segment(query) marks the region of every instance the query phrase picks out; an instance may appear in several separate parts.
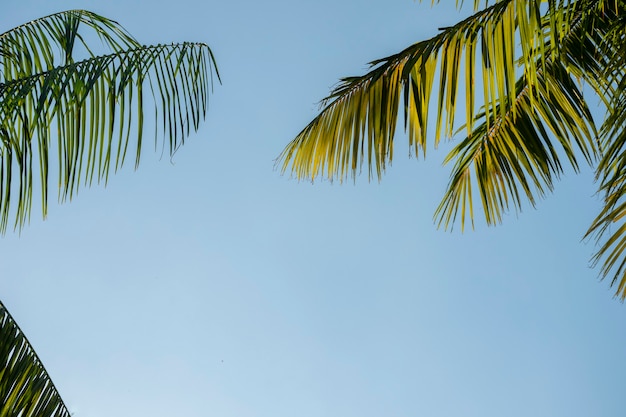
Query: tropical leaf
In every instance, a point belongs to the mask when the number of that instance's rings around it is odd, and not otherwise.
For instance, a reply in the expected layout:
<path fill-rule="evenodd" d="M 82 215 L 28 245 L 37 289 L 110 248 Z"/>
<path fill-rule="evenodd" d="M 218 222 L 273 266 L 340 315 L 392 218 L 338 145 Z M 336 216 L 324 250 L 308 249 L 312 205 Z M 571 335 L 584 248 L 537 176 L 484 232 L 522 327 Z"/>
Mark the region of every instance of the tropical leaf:
<path fill-rule="evenodd" d="M 472 189 L 474 181 L 479 191 L 483 210 L 488 224 L 495 224 L 501 221 L 503 213 L 512 206 L 517 211 L 521 210 L 523 200 L 535 205 L 536 196 L 542 197 L 553 188 L 554 182 L 563 171 L 563 156 L 575 170 L 580 169 L 576 155 L 579 151 L 588 163 L 592 163 L 597 152 L 594 142 L 596 136 L 592 116 L 575 82 L 568 76 L 566 68 L 559 64 L 549 62 L 539 76 L 540 83 L 535 87 L 536 96 L 534 100 L 530 99 L 527 86 L 522 78 L 517 84 L 518 95 L 514 103 L 509 106 L 504 118 L 496 111 L 490 124 L 486 120 L 453 149 L 446 158 L 445 163 L 454 162 L 450 183 L 435 216 L 439 218 L 439 225 L 452 226 L 459 212 L 462 229 L 467 218 L 473 222 Z"/>
<path fill-rule="evenodd" d="M 581 2 L 548 1 L 551 13 L 542 18 L 543 1 L 525 1 L 503 0 L 491 5 L 453 26 L 445 28 L 433 38 L 415 44 L 397 54 L 371 62 L 372 70 L 363 76 L 344 78 L 338 86 L 322 103 L 323 110 L 282 152 L 277 161 L 283 172 L 289 170 L 298 178 L 314 179 L 319 175 L 341 180 L 359 173 L 365 161 L 370 178 L 375 174 L 379 179 L 393 156 L 393 143 L 400 105 L 403 109 L 405 126 L 411 151 L 417 155 L 426 150 L 430 104 L 435 93 L 436 105 L 434 143 L 435 148 L 443 136 L 451 138 L 456 130 L 455 119 L 459 103 L 464 105 L 466 132 L 469 137 L 476 121 L 482 118 L 490 124 L 497 113 L 502 118 L 507 117 L 508 106 L 516 101 L 516 80 L 523 77 L 531 104 L 539 93 L 534 89 L 542 82 L 540 76 L 550 64 L 547 57 L 558 58 L 560 46 L 569 34 L 581 8 Z M 475 104 L 480 82 L 482 86 L 482 105 L 477 109 Z M 597 2 L 585 2 L 584 14 Z"/>
<path fill-rule="evenodd" d="M 344 78 L 322 103 L 320 114 L 287 145 L 276 161 L 283 173 L 289 171 L 298 178 L 314 180 L 319 176 L 341 180 L 358 175 L 365 165 L 370 178 L 380 178 L 393 158 L 396 125 L 402 108 L 410 153 L 425 154 L 429 134 L 435 147 L 445 138 L 451 138 L 462 129 L 465 135 L 444 160 L 453 166 L 449 186 L 435 215 L 439 226 L 451 227 L 459 220 L 462 229 L 467 221 L 474 222 L 476 199 L 480 201 L 487 224 L 497 224 L 508 209 L 520 210 L 525 200 L 531 204 L 551 190 L 567 164 L 578 172 L 581 158 L 595 168 L 606 204 L 588 232 L 603 244 L 594 261 L 603 260 L 602 276 L 615 273 L 612 283 L 619 282 L 617 294 L 626 299 L 626 198 L 626 132 L 626 38 L 624 34 L 626 4 L 625 0 L 516 0 L 484 1 L 474 0 L 474 14 L 425 41 L 419 42 L 394 55 L 372 62 L 370 71 L 362 76 Z M 606 109 L 608 117 L 598 130 L 585 99 L 586 86 L 591 88 Z M 464 113 L 464 128 L 459 130 L 455 119 Z M 615 232 L 612 227 L 617 221 L 621 225 Z"/>
<path fill-rule="evenodd" d="M 25 336 L 4 305 L 0 301 L 0 417 L 69 417 L 70 414 L 39 358 Z"/>
<path fill-rule="evenodd" d="M 115 22 L 85 11 L 70 11 L 49 16 L 21 26 L 0 36 L 2 79 L 0 88 L 0 231 L 5 231 L 14 209 L 15 226 L 21 228 L 27 220 L 32 208 L 33 190 L 38 189 L 41 194 L 42 211 L 45 217 L 49 196 L 49 175 L 52 168 L 59 171 L 59 200 L 71 199 L 81 186 L 107 180 L 109 174 L 123 166 L 130 146 L 135 148 L 135 167 L 139 163 L 143 142 L 146 97 L 152 96 L 154 104 L 154 146 L 163 145 L 173 154 L 191 132 L 197 130 L 206 113 L 214 76 L 219 78 L 213 54 L 207 44 L 193 43 L 147 46 L 140 45 Z M 85 40 L 93 37 L 95 33 L 111 53 L 96 57 Z M 87 57 L 81 60 L 73 59 L 77 41 L 82 45 Z M 81 32 L 83 28 L 88 29 L 88 36 Z"/>
<path fill-rule="evenodd" d="M 492 42 L 497 37 L 501 45 L 512 43 L 512 31 L 502 31 L 510 26 L 512 0 L 494 5 L 443 31 L 433 38 L 413 45 L 397 54 L 370 63 L 372 70 L 363 76 L 344 78 L 335 90 L 322 102 L 323 110 L 286 148 L 277 160 L 284 173 L 291 164 L 291 170 L 297 177 L 314 179 L 319 175 L 343 180 L 349 175 L 355 176 L 361 169 L 363 162 L 367 162 L 370 178 L 374 171 L 379 179 L 393 155 L 393 139 L 395 134 L 399 108 L 402 102 L 404 111 L 405 127 L 408 131 L 410 146 L 416 155 L 426 150 L 427 123 L 429 115 L 429 108 L 435 77 L 440 74 L 440 80 L 435 146 L 440 138 L 444 110 L 447 110 L 446 133 L 452 134 L 458 85 L 463 53 L 466 49 L 464 78 L 471 86 L 475 77 L 474 68 L 477 52 L 476 44 Z M 466 106 L 468 114 L 473 114 L 474 88 L 466 88 Z M 483 62 L 484 76 L 488 79 L 496 76 L 486 58 Z M 508 53 L 503 61 L 508 62 L 507 68 L 513 68 L 513 56 Z M 503 79 L 502 88 L 514 86 Z"/>
<path fill-rule="evenodd" d="M 74 61 L 77 42 L 88 56 L 96 56 L 90 48 L 89 42 L 85 39 L 99 39 L 106 50 L 117 52 L 138 48 L 142 46 L 116 22 L 85 10 L 69 10 L 40 18 L 14 28 L 0 35 L 0 50 L 2 54 L 2 81 L 13 80 L 45 72 L 58 66 L 66 65 Z"/>
<path fill-rule="evenodd" d="M 624 254 L 626 247 L 626 97 L 626 40 L 623 29 L 626 24 L 626 5 L 621 2 L 621 14 L 608 14 L 607 19 L 611 23 L 602 42 L 598 44 L 598 50 L 602 51 L 603 56 L 612 57 L 606 61 L 601 78 L 603 82 L 602 98 L 607 104 L 608 116 L 602 126 L 601 135 L 603 154 L 596 169 L 597 177 L 600 181 L 600 192 L 604 198 L 604 207 L 594 220 L 585 237 L 594 236 L 601 246 L 593 259 L 594 264 L 601 264 L 601 278 L 611 278 L 611 286 L 616 285 L 616 296 L 626 300 L 626 258 Z"/>

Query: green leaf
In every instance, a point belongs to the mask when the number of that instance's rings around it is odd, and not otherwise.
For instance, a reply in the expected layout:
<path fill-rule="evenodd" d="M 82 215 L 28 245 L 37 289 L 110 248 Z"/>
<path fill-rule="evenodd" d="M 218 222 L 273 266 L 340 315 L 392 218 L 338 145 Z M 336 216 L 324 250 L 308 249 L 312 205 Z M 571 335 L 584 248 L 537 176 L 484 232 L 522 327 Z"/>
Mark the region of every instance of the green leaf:
<path fill-rule="evenodd" d="M 187 43 L 148 46 L 140 45 L 115 22 L 86 11 L 68 11 L 32 21 L 0 36 L 0 69 L 0 177 L 0 231 L 5 232 L 14 211 L 15 227 L 20 228 L 28 221 L 33 199 L 33 188 L 41 191 L 42 212 L 46 215 L 49 196 L 49 180 L 51 169 L 58 169 L 59 200 L 71 199 L 81 186 L 107 180 L 110 174 L 123 166 L 131 146 L 135 148 L 134 165 L 138 166 L 143 147 L 146 93 L 154 97 L 155 147 L 164 144 L 172 155 L 191 132 L 196 131 L 206 114 L 213 77 L 219 77 L 212 50 L 204 43 Z M 85 39 L 93 38 L 94 32 L 111 53 L 99 56 L 93 53 Z M 85 59 L 75 60 L 74 53 L 78 41 L 88 53 Z"/>
<path fill-rule="evenodd" d="M 369 72 L 361 76 L 344 78 L 323 102 L 321 112 L 286 147 L 276 160 L 276 166 L 300 179 L 315 179 L 320 176 L 341 180 L 358 175 L 365 165 L 369 178 L 376 176 L 379 180 L 392 159 L 397 120 L 402 109 L 410 153 L 425 155 L 428 140 L 436 147 L 443 138 L 452 138 L 459 130 L 455 119 L 464 113 L 464 136 L 445 159 L 452 167 L 450 182 L 435 216 L 439 225 L 452 228 L 456 221 L 473 224 L 478 197 L 487 223 L 498 224 L 508 210 L 520 211 L 525 201 L 532 205 L 552 189 L 567 164 L 578 172 L 581 158 L 596 170 L 605 205 L 585 236 L 594 236 L 601 246 L 593 262 L 602 262 L 601 277 L 611 276 L 620 297 L 626 299 L 626 134 L 626 36 L 626 2 L 622 0 L 574 0 L 484 1 L 474 0 L 474 14 L 427 40 L 419 42 L 394 55 L 373 61 Z M 607 116 L 598 130 L 584 95 L 588 87 L 595 93 Z"/>
<path fill-rule="evenodd" d="M 69 417 L 70 414 L 39 358 L 30 344 L 1 301 L 0 304 L 0 417 Z"/>

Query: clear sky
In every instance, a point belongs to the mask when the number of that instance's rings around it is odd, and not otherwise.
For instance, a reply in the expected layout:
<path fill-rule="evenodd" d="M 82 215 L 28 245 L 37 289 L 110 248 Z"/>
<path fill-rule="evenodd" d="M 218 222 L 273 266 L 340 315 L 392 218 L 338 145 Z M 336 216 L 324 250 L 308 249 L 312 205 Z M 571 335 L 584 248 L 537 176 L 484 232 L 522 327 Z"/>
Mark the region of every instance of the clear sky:
<path fill-rule="evenodd" d="M 10 233 L 0 239 L 0 297 L 34 345 L 74 417 L 199 416 L 242 417 L 412 417 L 623 416 L 626 369 L 626 311 L 589 263 L 595 244 L 580 239 L 600 207 L 589 168 L 576 176 L 570 170 L 551 196 L 493 229 L 478 221 L 475 232 L 437 231 L 432 216 L 446 186 L 449 170 L 441 165 L 446 149 L 429 149 L 427 160 L 409 159 L 406 137 L 397 137 L 394 164 L 380 183 L 361 177 L 355 183 L 299 182 L 273 170 L 273 161 L 285 145 L 316 115 L 317 103 L 342 76 L 361 74 L 370 60 L 389 55 L 460 19 L 451 2 L 434 7 L 409 0 L 228 1 L 170 0 L 133 1 L 24 0 L 3 6 L 2 31 L 58 10 L 84 8 L 115 19 L 145 44 L 190 40 L 208 42 L 216 56 L 224 85 L 216 86 L 207 120 L 172 159 L 146 151 L 137 173 L 129 166 L 103 186 L 83 189 L 71 204 L 52 204 L 46 222 L 37 211 L 21 236 Z"/>

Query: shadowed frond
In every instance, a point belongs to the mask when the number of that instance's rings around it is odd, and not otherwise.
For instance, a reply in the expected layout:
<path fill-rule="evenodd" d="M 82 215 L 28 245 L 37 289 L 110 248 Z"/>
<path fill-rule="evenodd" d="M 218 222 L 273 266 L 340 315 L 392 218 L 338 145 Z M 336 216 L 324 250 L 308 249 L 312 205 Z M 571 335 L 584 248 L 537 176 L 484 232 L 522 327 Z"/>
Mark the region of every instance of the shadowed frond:
<path fill-rule="evenodd" d="M 89 56 L 95 56 L 85 38 L 99 39 L 104 47 L 113 52 L 137 48 L 142 46 L 116 22 L 84 10 L 70 10 L 40 18 L 14 28 L 0 35 L 0 50 L 3 58 L 1 72 L 2 82 L 42 73 L 58 66 L 66 65 L 74 61 L 75 48 L 78 42 Z"/>
<path fill-rule="evenodd" d="M 597 151 L 594 142 L 596 135 L 592 117 L 581 93 L 562 65 L 550 63 L 539 76 L 540 81 L 535 88 L 536 95 L 534 100 L 529 99 L 529 91 L 522 78 L 517 84 L 518 94 L 513 104 L 504 106 L 508 109 L 505 117 L 501 117 L 499 111 L 494 113 L 492 123 L 485 121 L 451 151 L 446 158 L 445 163 L 454 162 L 450 183 L 443 199 L 435 214 L 440 226 L 451 227 L 459 214 L 462 229 L 467 218 L 473 222 L 472 187 L 477 186 L 487 224 L 495 224 L 501 221 L 503 212 L 512 207 L 519 212 L 524 199 L 534 206 L 537 196 L 542 197 L 547 190 L 552 190 L 554 182 L 564 170 L 561 160 L 564 156 L 575 171 L 579 168 L 576 153 L 581 152 L 587 162 L 592 163 Z M 479 118 L 487 117 L 483 113 Z"/>
<path fill-rule="evenodd" d="M 30 344 L 1 301 L 0 304 L 0 417 L 69 417 L 70 414 L 40 360 Z"/>
<path fill-rule="evenodd" d="M 616 8 L 607 10 L 604 18 L 607 24 L 601 42 L 597 42 L 596 49 L 605 58 L 602 66 L 596 75 L 601 82 L 596 90 L 607 107 L 607 116 L 601 128 L 600 137 L 603 152 L 596 169 L 596 176 L 600 182 L 599 193 L 603 195 L 604 206 L 586 233 L 585 238 L 594 237 L 600 247 L 593 259 L 593 265 L 601 264 L 600 276 L 604 279 L 610 277 L 612 286 L 616 286 L 615 296 L 626 300 L 626 259 L 624 255 L 626 248 L 626 42 L 626 2 L 616 2 Z"/>
<path fill-rule="evenodd" d="M 0 86 L 0 230 L 4 232 L 11 219 L 11 210 L 15 210 L 15 226 L 21 229 L 31 212 L 33 189 L 40 190 L 44 217 L 47 209 L 50 170 L 57 169 L 59 174 L 59 199 L 72 198 L 81 185 L 91 185 L 93 180 L 106 182 L 109 174 L 122 166 L 131 146 L 135 148 L 135 167 L 139 163 L 143 142 L 145 99 L 150 97 L 154 103 L 155 146 L 161 143 L 173 154 L 191 132 L 197 130 L 206 113 L 214 76 L 219 77 L 212 52 L 206 44 L 197 43 L 145 46 L 139 45 L 115 23 L 87 12 L 71 11 L 41 19 L 20 27 L 11 34 L 9 45 L 27 42 L 22 55 L 8 48 L 8 58 L 0 57 L 0 66 L 5 76 Z M 78 29 L 83 23 L 94 30 L 112 51 L 109 55 L 96 56 L 90 52 L 85 60 L 75 61 L 72 54 L 74 39 L 85 40 Z M 63 65 L 55 65 L 50 38 L 63 48 Z"/>
<path fill-rule="evenodd" d="M 604 207 L 594 221 L 584 237 L 594 237 L 600 244 L 600 248 L 593 258 L 593 265 L 601 264 L 601 278 L 611 277 L 611 286 L 617 284 L 615 295 L 626 300 L 626 258 L 624 254 L 626 247 L 626 133 L 624 126 L 626 120 L 622 120 L 622 124 L 618 133 L 611 137 L 612 141 L 601 161 L 604 171 L 597 171 L 603 176 L 602 178 L 599 192 L 604 195 Z"/>

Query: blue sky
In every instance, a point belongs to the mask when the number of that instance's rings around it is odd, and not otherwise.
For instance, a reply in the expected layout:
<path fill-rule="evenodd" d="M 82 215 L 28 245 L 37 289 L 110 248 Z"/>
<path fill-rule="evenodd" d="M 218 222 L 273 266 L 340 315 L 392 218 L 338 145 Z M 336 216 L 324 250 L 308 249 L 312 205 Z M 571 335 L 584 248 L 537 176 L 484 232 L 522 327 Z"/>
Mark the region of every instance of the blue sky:
<path fill-rule="evenodd" d="M 575 176 L 570 170 L 551 196 L 519 215 L 509 214 L 500 227 L 490 228 L 479 220 L 475 231 L 437 231 L 432 216 L 447 184 L 449 170 L 441 165 L 446 149 L 429 149 L 426 160 L 409 159 L 405 136 L 396 137 L 395 162 L 380 183 L 360 176 L 355 183 L 299 182 L 273 170 L 273 161 L 285 145 L 316 115 L 317 103 L 342 76 L 361 74 L 369 61 L 393 53 L 461 18 L 449 2 L 435 7 L 411 1 L 264 1 L 201 2 L 196 0 L 99 2 L 24 0 L 4 7 L 3 30 L 61 9 L 84 8 L 115 19 L 145 44 L 185 41 L 208 42 L 215 54 L 224 84 L 215 87 L 207 120 L 172 159 L 147 151 L 137 172 L 127 166 L 105 186 L 83 189 L 71 204 L 52 204 L 46 222 L 35 212 L 28 228 L 0 239 L 0 296 L 38 352 L 75 417 L 134 416 L 376 416 L 622 416 L 626 337 L 624 306 L 588 264 L 595 245 L 580 239 L 600 207 L 589 168 Z"/>

